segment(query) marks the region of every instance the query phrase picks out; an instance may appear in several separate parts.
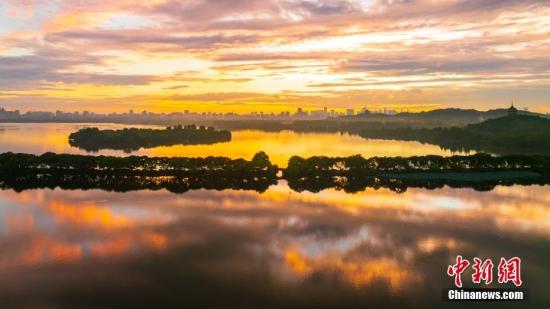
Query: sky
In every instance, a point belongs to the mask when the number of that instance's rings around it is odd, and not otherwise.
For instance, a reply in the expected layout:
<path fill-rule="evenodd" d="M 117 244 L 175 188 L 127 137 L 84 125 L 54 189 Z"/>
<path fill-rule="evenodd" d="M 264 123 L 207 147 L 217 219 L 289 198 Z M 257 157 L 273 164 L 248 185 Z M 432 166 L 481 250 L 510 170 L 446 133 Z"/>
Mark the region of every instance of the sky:
<path fill-rule="evenodd" d="M 9 109 L 32 110 L 85 110 L 99 112 L 141 111 L 166 112 L 189 110 L 199 112 L 278 112 L 301 107 L 308 110 L 326 107 L 335 109 L 358 108 L 418 111 L 449 107 L 487 109 L 508 107 L 512 99 L 518 107 L 540 112 L 550 111 L 550 1 L 512 0 L 243 0 L 153 0 L 147 1 L 113 0 L 0 0 L 0 105 Z"/>

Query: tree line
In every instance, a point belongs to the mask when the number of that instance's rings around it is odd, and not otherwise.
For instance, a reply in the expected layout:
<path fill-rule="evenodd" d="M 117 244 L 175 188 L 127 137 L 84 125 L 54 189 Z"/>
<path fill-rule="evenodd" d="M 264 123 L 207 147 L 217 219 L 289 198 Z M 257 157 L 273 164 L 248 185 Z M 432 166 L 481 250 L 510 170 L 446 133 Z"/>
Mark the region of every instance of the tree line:
<path fill-rule="evenodd" d="M 437 188 L 447 185 L 453 187 L 471 187 L 478 190 L 489 190 L 498 185 L 527 184 L 550 184 L 550 156 L 532 156 L 522 155 L 494 156 L 482 153 L 469 156 L 458 156 L 444 157 L 440 156 L 384 157 L 363 158 L 362 156 L 338 157 L 315 156 L 310 158 L 292 157 L 284 170 L 271 163 L 265 152 L 258 152 L 251 160 L 209 157 L 200 158 L 131 156 L 127 157 L 93 156 L 47 153 L 40 155 L 8 153 L 0 153 L 0 188 L 19 190 L 35 188 L 89 189 L 94 188 L 115 191 L 168 189 L 173 192 L 184 192 L 195 189 L 241 189 L 262 192 L 281 179 L 285 179 L 291 188 L 297 191 L 307 190 L 314 192 L 329 188 L 334 188 L 352 192 L 361 191 L 368 187 L 377 188 L 387 188 L 397 192 L 404 192 L 408 187 Z"/>
<path fill-rule="evenodd" d="M 216 176 L 220 175 L 233 176 L 275 177 L 279 167 L 270 163 L 268 156 L 263 152 L 257 152 L 251 160 L 239 159 L 232 159 L 225 157 L 201 157 L 197 158 L 179 157 L 161 157 L 131 156 L 125 157 L 80 155 L 47 153 L 39 155 L 7 152 L 0 154 L 0 173 L 25 173 L 58 172 L 78 174 L 93 173 L 99 173 L 115 175 L 154 176 L 187 175 L 209 175 Z"/>
<path fill-rule="evenodd" d="M 398 192 L 404 192 L 409 187 L 416 187 L 430 189 L 440 188 L 446 185 L 457 188 L 468 187 L 484 191 L 493 189 L 496 185 L 533 184 L 550 184 L 550 156 L 509 155 L 505 156 L 493 156 L 488 154 L 480 153 L 475 155 L 463 156 L 458 155 L 447 157 L 434 155 L 403 157 L 374 157 L 366 159 L 359 155 L 347 157 L 335 157 L 317 156 L 306 158 L 295 156 L 290 159 L 288 166 L 284 172 L 284 177 L 288 182 L 290 187 L 297 191 L 308 191 L 317 192 L 324 189 L 333 188 L 350 192 L 362 191 L 366 188 L 386 188 Z"/>
<path fill-rule="evenodd" d="M 319 175 L 323 174 L 338 175 L 378 175 L 384 173 L 405 173 L 418 172 L 429 173 L 452 172 L 483 172 L 506 171 L 532 171 L 543 174 L 550 174 L 550 156 L 536 155 L 516 155 L 498 156 L 482 153 L 471 155 L 457 155 L 446 157 L 434 155 L 403 157 L 374 157 L 366 159 L 359 155 L 344 157 L 337 157 L 315 156 L 306 159 L 296 156 L 291 157 L 284 175 L 290 177 L 296 177 L 302 175 Z"/>

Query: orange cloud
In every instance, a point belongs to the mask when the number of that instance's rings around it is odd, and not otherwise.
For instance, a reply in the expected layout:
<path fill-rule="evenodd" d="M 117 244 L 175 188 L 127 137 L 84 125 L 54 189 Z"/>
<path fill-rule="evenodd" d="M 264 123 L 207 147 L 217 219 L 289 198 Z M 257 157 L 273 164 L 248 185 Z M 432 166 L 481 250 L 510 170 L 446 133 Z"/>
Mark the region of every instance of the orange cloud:
<path fill-rule="evenodd" d="M 130 227 L 132 224 L 131 220 L 125 217 L 113 214 L 110 209 L 99 207 L 93 204 L 78 204 L 80 205 L 69 204 L 59 201 L 51 201 L 49 204 L 48 209 L 53 213 L 55 217 L 62 221 L 67 221 L 71 223 L 85 226 L 87 225 L 100 227 L 109 229 Z"/>
<path fill-rule="evenodd" d="M 162 0 L 145 2 L 96 0 L 83 2 L 61 0 L 55 7 L 47 1 L 17 3 L 9 0 L 7 19 L 13 10 L 27 12 L 29 23 L 16 27 L 0 24 L 2 39 L 0 50 L 0 104 L 9 104 L 22 109 L 38 106 L 54 109 L 64 106 L 62 100 L 69 100 L 74 108 L 121 110 L 131 106 L 146 106 L 150 110 L 174 111 L 180 108 L 183 100 L 193 110 L 249 112 L 253 109 L 276 111 L 302 106 L 322 107 L 405 106 L 411 109 L 426 110 L 428 106 L 447 106 L 489 108 L 500 106 L 511 97 L 534 110 L 548 112 L 550 47 L 548 43 L 550 6 L 545 2 L 531 0 L 489 1 L 371 1 L 349 0 L 336 1 L 208 0 L 186 1 Z M 231 93 L 259 93 L 259 97 L 238 100 L 226 98 Z M 207 100 L 213 96 L 222 96 L 222 102 Z M 193 76 L 183 76 L 178 72 L 194 72 Z M 249 109 L 239 109 L 242 104 L 255 106 Z"/>
<path fill-rule="evenodd" d="M 345 259 L 340 256 L 325 256 L 318 258 L 309 258 L 292 249 L 287 249 L 284 253 L 285 261 L 290 269 L 299 276 L 307 276 L 313 272 L 330 271 L 338 273 L 350 283 L 359 287 L 371 284 L 378 280 L 385 281 L 392 290 L 400 290 L 412 284 L 417 284 L 421 282 L 422 278 L 420 274 L 400 265 L 396 261 L 385 258 L 381 258 L 362 260 Z"/>

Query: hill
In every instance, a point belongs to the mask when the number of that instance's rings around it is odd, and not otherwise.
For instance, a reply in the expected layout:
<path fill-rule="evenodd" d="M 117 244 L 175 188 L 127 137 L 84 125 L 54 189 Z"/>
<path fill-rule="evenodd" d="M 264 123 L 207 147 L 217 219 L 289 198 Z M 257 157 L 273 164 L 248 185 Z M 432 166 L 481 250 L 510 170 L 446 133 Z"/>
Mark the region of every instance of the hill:
<path fill-rule="evenodd" d="M 501 154 L 550 154 L 550 119 L 542 117 L 518 114 L 520 115 L 507 116 L 488 120 L 479 123 L 471 124 L 464 127 L 436 128 L 431 129 L 423 128 L 399 128 L 395 129 L 383 128 L 371 128 L 365 129 L 359 133 L 362 137 L 373 138 L 408 140 L 412 140 L 439 145 L 444 148 L 456 151 L 482 151 Z"/>
<path fill-rule="evenodd" d="M 349 120 L 362 121 L 385 122 L 397 123 L 404 122 L 414 126 L 431 127 L 464 126 L 470 124 L 479 123 L 491 119 L 504 117 L 508 115 L 508 109 L 497 109 L 485 111 L 480 111 L 472 109 L 468 109 L 448 108 L 416 113 L 400 113 L 393 115 L 389 115 L 377 113 L 365 113 L 357 115 L 344 117 Z M 545 115 L 524 111 L 519 111 L 517 115 L 539 116 L 544 118 Z"/>

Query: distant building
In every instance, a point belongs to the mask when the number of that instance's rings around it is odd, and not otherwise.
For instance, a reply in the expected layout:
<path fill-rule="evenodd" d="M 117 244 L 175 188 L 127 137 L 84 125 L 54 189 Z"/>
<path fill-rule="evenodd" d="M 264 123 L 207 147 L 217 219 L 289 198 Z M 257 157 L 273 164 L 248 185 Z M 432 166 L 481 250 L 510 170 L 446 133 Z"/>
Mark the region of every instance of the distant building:
<path fill-rule="evenodd" d="M 308 113 L 306 111 L 305 112 L 303 108 L 299 107 L 300 108 L 297 108 L 296 116 L 297 116 L 301 117 L 300 116 L 304 117 L 307 116 Z"/>
<path fill-rule="evenodd" d="M 518 110 L 514 107 L 513 101 L 511 105 L 511 106 L 508 110 L 508 114 L 509 116 L 513 116 L 518 114 Z"/>

